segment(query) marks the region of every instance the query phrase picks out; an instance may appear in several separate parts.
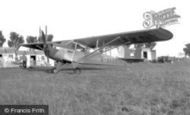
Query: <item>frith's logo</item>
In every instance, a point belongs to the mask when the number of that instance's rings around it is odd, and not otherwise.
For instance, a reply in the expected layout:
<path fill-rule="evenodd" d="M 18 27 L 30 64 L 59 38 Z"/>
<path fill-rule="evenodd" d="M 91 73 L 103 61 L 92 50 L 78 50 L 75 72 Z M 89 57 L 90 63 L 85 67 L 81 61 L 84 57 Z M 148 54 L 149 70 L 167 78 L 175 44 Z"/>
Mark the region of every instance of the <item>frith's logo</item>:
<path fill-rule="evenodd" d="M 149 11 L 144 13 L 143 16 L 145 20 L 143 23 L 143 26 L 146 28 L 150 28 L 155 26 L 156 28 L 166 26 L 164 25 L 169 25 L 174 24 L 178 22 L 178 18 L 180 18 L 180 16 L 175 13 L 175 9 L 176 9 L 174 6 L 173 8 L 169 8 L 158 12 L 153 11 Z"/>

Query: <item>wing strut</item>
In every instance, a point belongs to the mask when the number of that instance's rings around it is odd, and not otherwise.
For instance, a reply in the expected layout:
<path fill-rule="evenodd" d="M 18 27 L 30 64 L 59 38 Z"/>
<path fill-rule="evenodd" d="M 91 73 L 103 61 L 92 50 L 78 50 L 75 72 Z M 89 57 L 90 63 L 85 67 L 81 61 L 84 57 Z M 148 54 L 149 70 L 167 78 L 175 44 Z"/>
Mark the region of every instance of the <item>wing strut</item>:
<path fill-rule="evenodd" d="M 73 52 L 72 59 L 72 63 L 73 61 L 76 53 L 77 47 L 77 45 L 79 44 L 75 43 L 74 54 Z"/>
<path fill-rule="evenodd" d="M 90 56 L 99 51 L 107 46 L 108 46 L 115 41 L 120 39 L 122 37 L 119 36 L 117 37 L 104 45 L 104 46 L 101 47 L 88 54 L 84 56 L 77 61 L 79 61 L 85 58 Z M 128 41 L 126 42 L 125 42 L 122 44 L 120 45 L 126 44 L 130 44 L 132 42 Z M 109 49 L 104 51 L 104 52 L 107 51 L 111 50 L 111 49 L 115 48 L 114 46 L 113 48 L 109 48 Z"/>
<path fill-rule="evenodd" d="M 97 40 L 96 43 L 96 48 L 98 48 L 99 44 L 99 40 Z"/>
<path fill-rule="evenodd" d="M 73 42 L 75 43 L 75 48 L 74 52 L 72 56 L 72 66 L 75 70 L 78 66 L 78 61 L 77 63 L 74 59 L 76 52 L 78 43 Z"/>

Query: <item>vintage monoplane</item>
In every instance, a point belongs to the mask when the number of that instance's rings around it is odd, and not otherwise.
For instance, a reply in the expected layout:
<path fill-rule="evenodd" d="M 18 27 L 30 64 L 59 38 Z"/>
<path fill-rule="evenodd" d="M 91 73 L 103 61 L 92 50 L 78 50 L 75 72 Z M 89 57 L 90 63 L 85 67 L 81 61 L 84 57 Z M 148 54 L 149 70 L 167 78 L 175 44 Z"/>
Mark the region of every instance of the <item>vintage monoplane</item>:
<path fill-rule="evenodd" d="M 171 39 L 174 35 L 169 31 L 165 29 L 161 28 L 157 28 L 155 29 L 143 30 L 139 31 L 127 32 L 113 34 L 98 36 L 83 38 L 70 40 L 66 40 L 51 42 L 47 42 L 47 31 L 45 35 L 43 31 L 41 31 L 41 35 L 42 39 L 43 42 L 39 43 L 21 44 L 20 46 L 22 46 L 39 50 L 43 50 L 46 56 L 56 61 L 57 63 L 54 70 L 52 71 L 55 73 L 61 70 L 63 66 L 64 65 L 68 63 L 71 64 L 73 69 L 75 70 L 80 68 L 80 65 L 86 64 L 91 65 L 103 64 L 107 65 L 124 64 L 125 62 L 119 59 L 103 54 L 107 51 L 122 45 L 126 45 L 144 43 L 149 43 L 159 41 L 163 41 Z"/>

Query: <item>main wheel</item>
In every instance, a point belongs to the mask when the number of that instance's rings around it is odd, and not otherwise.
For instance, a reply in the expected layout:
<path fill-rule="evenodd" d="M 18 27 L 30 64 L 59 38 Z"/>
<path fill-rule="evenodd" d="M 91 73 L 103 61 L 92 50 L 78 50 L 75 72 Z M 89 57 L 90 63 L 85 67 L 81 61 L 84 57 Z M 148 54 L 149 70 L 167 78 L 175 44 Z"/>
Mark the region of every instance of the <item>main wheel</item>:
<path fill-rule="evenodd" d="M 57 69 L 52 69 L 54 70 L 51 72 L 56 73 L 59 71 Z"/>
<path fill-rule="evenodd" d="M 78 68 L 74 68 L 73 71 L 73 73 L 79 73 L 80 74 L 81 73 L 81 69 L 77 67 Z"/>

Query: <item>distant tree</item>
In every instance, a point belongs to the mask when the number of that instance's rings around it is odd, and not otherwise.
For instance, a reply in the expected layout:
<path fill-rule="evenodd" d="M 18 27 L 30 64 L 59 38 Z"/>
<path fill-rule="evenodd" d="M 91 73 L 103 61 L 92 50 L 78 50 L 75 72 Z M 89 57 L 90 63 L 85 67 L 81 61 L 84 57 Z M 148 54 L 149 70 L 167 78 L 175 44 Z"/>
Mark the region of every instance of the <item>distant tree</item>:
<path fill-rule="evenodd" d="M 144 44 L 142 43 L 138 43 L 140 44 L 134 44 L 134 48 L 137 49 L 138 48 L 142 48 Z"/>
<path fill-rule="evenodd" d="M 150 48 L 152 50 L 156 45 L 156 43 L 154 42 L 150 42 L 152 43 L 145 43 L 145 46 L 146 48 Z"/>
<path fill-rule="evenodd" d="M 0 46 L 1 48 L 6 40 L 3 35 L 1 30 L 0 33 Z"/>
<path fill-rule="evenodd" d="M 15 32 L 11 32 L 10 35 L 10 40 L 8 40 L 8 45 L 9 47 L 13 47 L 16 48 L 19 44 L 24 43 L 24 41 L 23 36 L 22 36 Z"/>
<path fill-rule="evenodd" d="M 47 38 L 48 39 L 46 40 L 51 42 L 53 39 L 53 35 L 51 34 L 49 34 Z"/>
<path fill-rule="evenodd" d="M 51 34 L 47 35 L 47 39 L 46 40 L 50 42 L 53 40 L 53 36 L 54 35 Z M 38 40 L 39 42 L 43 42 L 41 35 L 40 37 L 39 35 Z"/>
<path fill-rule="evenodd" d="M 26 41 L 28 43 L 34 43 L 38 41 L 37 38 L 38 37 L 31 36 L 27 36 Z"/>
<path fill-rule="evenodd" d="M 190 58 L 190 43 L 189 43 L 187 44 L 186 44 L 184 49 L 183 50 L 185 54 L 185 56 L 189 56 Z"/>
<path fill-rule="evenodd" d="M 137 48 L 141 48 L 145 46 L 145 48 L 150 48 L 152 50 L 156 45 L 156 43 L 154 42 L 150 42 L 152 43 L 143 43 L 135 44 L 134 46 L 137 50 Z"/>

